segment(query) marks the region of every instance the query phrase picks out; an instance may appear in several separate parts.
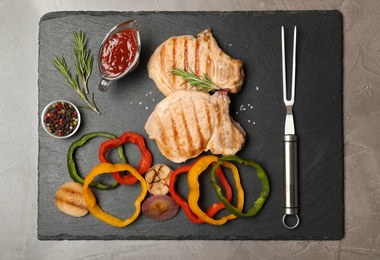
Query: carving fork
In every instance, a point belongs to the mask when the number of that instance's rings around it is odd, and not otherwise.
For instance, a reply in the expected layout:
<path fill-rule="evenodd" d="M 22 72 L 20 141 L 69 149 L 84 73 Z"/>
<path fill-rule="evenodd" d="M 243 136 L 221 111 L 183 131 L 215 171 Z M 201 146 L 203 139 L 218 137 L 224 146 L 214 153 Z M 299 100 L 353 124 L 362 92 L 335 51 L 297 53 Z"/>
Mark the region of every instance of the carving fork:
<path fill-rule="evenodd" d="M 283 140 L 284 143 L 283 148 L 283 167 L 284 172 L 283 179 L 283 204 L 285 212 L 282 221 L 285 227 L 289 229 L 295 228 L 299 225 L 298 208 L 298 180 L 297 166 L 298 162 L 297 147 L 297 137 L 295 133 L 295 130 L 293 114 L 293 106 L 295 99 L 295 86 L 296 64 L 296 45 L 297 27 L 294 27 L 293 57 L 292 72 L 292 77 L 291 94 L 290 99 L 287 99 L 286 72 L 285 57 L 285 41 L 284 28 L 283 25 L 281 29 L 282 43 L 282 59 L 283 93 L 283 100 L 286 107 L 285 134 Z M 293 225 L 288 225 L 286 220 L 288 216 L 295 216 L 297 222 Z"/>

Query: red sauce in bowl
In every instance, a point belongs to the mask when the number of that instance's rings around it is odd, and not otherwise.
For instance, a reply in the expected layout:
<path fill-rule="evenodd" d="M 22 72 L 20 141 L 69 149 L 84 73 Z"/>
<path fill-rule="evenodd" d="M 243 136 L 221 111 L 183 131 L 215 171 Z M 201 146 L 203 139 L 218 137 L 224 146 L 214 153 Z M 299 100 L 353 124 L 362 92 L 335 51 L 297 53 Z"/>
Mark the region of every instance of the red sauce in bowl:
<path fill-rule="evenodd" d="M 100 61 L 101 69 L 104 74 L 109 77 L 116 77 L 124 73 L 128 69 L 130 68 L 135 58 L 138 51 L 137 30 L 135 29 L 126 29 L 110 36 L 103 45 L 100 56 Z"/>

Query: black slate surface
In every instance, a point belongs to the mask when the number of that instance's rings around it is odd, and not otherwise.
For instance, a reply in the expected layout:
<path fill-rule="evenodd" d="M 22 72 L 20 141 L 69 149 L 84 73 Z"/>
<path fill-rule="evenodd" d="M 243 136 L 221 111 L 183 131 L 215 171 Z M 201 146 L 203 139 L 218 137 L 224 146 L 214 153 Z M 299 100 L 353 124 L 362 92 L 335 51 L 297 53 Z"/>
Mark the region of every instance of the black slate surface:
<path fill-rule="evenodd" d="M 90 80 L 90 91 L 95 93 L 95 99 L 103 115 L 99 116 L 89 110 L 81 109 L 83 124 L 75 136 L 65 140 L 56 140 L 49 136 L 39 126 L 39 145 L 38 238 L 42 240 L 78 239 L 82 240 L 101 239 L 200 239 L 307 240 L 341 239 L 344 233 L 343 169 L 342 80 L 342 15 L 336 11 L 312 11 L 290 12 L 281 11 L 277 12 L 65 12 L 49 13 L 43 16 L 40 22 L 39 41 L 39 111 L 52 100 L 65 99 L 80 105 L 79 99 L 52 65 L 53 56 L 64 54 L 68 64 L 73 70 L 72 31 L 84 30 L 88 37 L 88 44 L 96 58 L 99 43 L 111 27 L 128 19 L 136 19 L 139 23 L 142 45 L 142 54 L 139 66 L 136 70 L 115 84 L 104 94 L 96 88 L 100 78 L 95 68 Z M 84 134 L 95 131 L 105 131 L 118 135 L 126 131 L 140 132 L 145 138 L 154 158 L 154 163 L 166 163 L 174 168 L 179 167 L 163 158 L 154 142 L 148 139 L 143 127 L 149 115 L 163 96 L 148 77 L 146 66 L 149 58 L 157 46 L 171 36 L 189 34 L 194 35 L 211 26 L 219 46 L 228 54 L 243 61 L 246 78 L 241 92 L 231 96 L 231 114 L 246 130 L 248 137 L 245 147 L 239 152 L 239 156 L 253 159 L 261 163 L 266 170 L 271 182 L 271 193 L 263 209 L 256 217 L 233 220 L 222 226 L 196 225 L 189 221 L 182 210 L 173 218 L 164 222 L 155 222 L 142 215 L 130 226 L 123 228 L 109 226 L 90 215 L 80 218 L 73 218 L 59 212 L 54 205 L 54 194 L 59 186 L 70 180 L 66 164 L 66 154 L 70 144 Z M 292 231 L 282 225 L 282 141 L 285 113 L 282 97 L 280 26 L 286 27 L 289 62 L 291 53 L 292 29 L 295 24 L 298 28 L 298 38 L 296 100 L 294 108 L 296 129 L 299 139 L 299 200 L 301 225 Z M 132 214 L 132 204 L 139 191 L 139 186 L 121 187 L 111 191 L 95 191 L 101 207 L 124 219 Z M 96 138 L 77 150 L 76 155 L 79 170 L 83 176 L 98 162 L 97 151 L 100 143 L 106 139 Z M 252 185 L 254 174 L 242 173 L 243 183 L 246 188 L 247 205 L 252 205 L 252 196 L 258 192 L 257 185 Z M 131 145 L 125 145 L 131 164 L 136 164 L 139 157 L 138 150 Z M 202 192 L 202 207 L 215 198 L 212 188 L 206 187 Z M 179 178 L 179 187 L 186 193 L 185 183 L 186 175 Z M 208 178 L 206 173 L 200 180 L 207 184 Z M 112 161 L 117 162 L 115 155 L 111 153 Z M 288 67 L 290 76 L 290 61 Z"/>

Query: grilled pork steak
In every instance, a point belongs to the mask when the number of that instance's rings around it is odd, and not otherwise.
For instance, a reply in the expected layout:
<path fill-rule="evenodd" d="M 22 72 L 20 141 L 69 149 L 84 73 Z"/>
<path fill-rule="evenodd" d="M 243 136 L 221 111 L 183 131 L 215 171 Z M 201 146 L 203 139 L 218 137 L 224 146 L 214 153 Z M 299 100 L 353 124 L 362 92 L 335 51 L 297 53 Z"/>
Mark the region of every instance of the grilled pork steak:
<path fill-rule="evenodd" d="M 170 160 L 177 163 L 183 162 L 189 159 L 197 156 L 204 151 L 210 150 L 214 154 L 234 154 L 242 148 L 245 142 L 246 134 L 240 125 L 232 119 L 229 113 L 229 109 L 230 99 L 227 94 L 227 91 L 220 91 L 212 95 L 203 92 L 187 90 L 177 90 L 160 102 L 156 107 L 148 119 L 145 125 L 145 129 L 151 139 L 155 140 L 161 153 Z"/>
<path fill-rule="evenodd" d="M 190 89 L 188 82 L 183 84 L 183 79 L 169 74 L 172 67 L 177 67 L 186 70 L 188 65 L 197 76 L 203 76 L 205 72 L 214 83 L 222 89 L 229 89 L 229 93 L 236 93 L 240 90 L 244 80 L 244 74 L 242 61 L 233 59 L 222 51 L 218 46 L 212 34 L 211 29 L 207 29 L 199 34 L 197 38 L 190 35 L 171 37 L 159 46 L 151 57 L 148 63 L 148 73 L 150 78 L 153 79 L 156 85 L 165 96 L 166 96 L 179 89 Z"/>

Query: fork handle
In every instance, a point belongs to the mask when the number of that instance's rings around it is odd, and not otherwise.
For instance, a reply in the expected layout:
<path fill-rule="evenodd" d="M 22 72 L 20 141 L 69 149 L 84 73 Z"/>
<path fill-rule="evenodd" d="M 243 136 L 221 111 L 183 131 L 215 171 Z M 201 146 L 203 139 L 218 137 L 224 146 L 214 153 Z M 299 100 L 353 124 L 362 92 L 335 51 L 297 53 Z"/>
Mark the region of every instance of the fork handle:
<path fill-rule="evenodd" d="M 285 212 L 283 220 L 284 225 L 288 228 L 294 228 L 298 225 L 299 221 L 298 214 L 298 165 L 297 142 L 297 135 L 284 135 L 284 139 L 283 154 L 284 155 L 283 162 L 284 171 L 283 180 L 283 205 Z M 296 216 L 297 222 L 294 226 L 290 227 L 285 223 L 285 218 L 289 215 Z"/>

